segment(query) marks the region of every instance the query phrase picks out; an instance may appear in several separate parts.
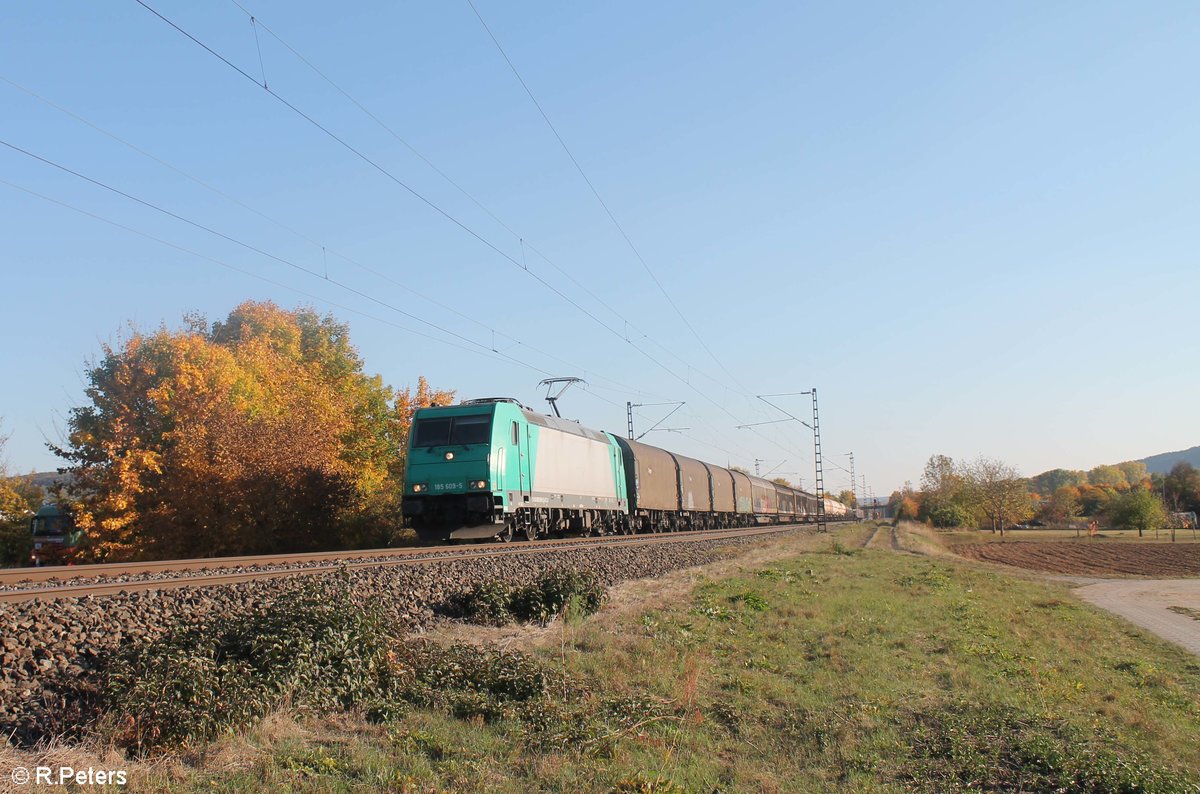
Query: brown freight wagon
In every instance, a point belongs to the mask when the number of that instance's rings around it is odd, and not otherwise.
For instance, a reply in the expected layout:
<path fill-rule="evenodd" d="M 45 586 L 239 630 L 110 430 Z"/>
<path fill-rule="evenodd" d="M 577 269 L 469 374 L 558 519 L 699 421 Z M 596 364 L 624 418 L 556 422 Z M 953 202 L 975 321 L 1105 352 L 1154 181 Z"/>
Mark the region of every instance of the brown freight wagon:
<path fill-rule="evenodd" d="M 681 510 L 708 513 L 712 511 L 712 493 L 708 470 L 703 462 L 677 454 L 673 454 L 678 469 L 680 504 Z"/>
<path fill-rule="evenodd" d="M 713 510 L 720 514 L 732 514 L 736 512 L 733 472 L 721 467 L 706 463 L 705 465 L 708 471 L 712 487 Z"/>
<path fill-rule="evenodd" d="M 778 510 L 781 520 L 794 520 L 796 513 L 796 505 L 797 501 L 796 494 L 791 488 L 776 485 Z"/>
<path fill-rule="evenodd" d="M 746 473 L 730 470 L 731 475 L 734 481 L 735 491 L 735 509 L 737 513 L 746 517 L 741 523 L 752 523 L 754 510 L 753 492 L 750 477 Z"/>
<path fill-rule="evenodd" d="M 616 437 L 622 450 L 628 489 L 628 497 L 631 514 L 635 517 L 634 530 L 656 530 L 673 527 L 680 505 L 678 469 L 674 457 L 664 450 L 635 441 Z"/>
<path fill-rule="evenodd" d="M 757 517 L 767 517 L 768 522 L 772 521 L 774 516 L 778 513 L 778 502 L 775 484 L 759 477 L 750 476 L 753 499 L 753 511 Z"/>

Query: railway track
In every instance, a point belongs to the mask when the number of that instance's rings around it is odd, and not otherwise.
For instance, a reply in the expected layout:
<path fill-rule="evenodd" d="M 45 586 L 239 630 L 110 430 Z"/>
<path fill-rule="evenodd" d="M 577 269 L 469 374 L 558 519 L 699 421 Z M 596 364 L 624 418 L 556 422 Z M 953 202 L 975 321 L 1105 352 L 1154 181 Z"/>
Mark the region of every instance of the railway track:
<path fill-rule="evenodd" d="M 805 524 L 644 535 L 566 538 L 549 541 L 525 541 L 499 545 L 452 547 L 433 547 L 305 554 L 264 555 L 250 557 L 210 558 L 171 561 L 7 570 L 0 572 L 0 603 L 107 595 L 124 592 L 139 592 L 232 584 L 252 580 L 327 573 L 343 569 L 420 565 L 434 560 L 491 558 L 512 555 L 546 553 L 565 550 L 695 542 L 776 534 L 813 527 Z"/>

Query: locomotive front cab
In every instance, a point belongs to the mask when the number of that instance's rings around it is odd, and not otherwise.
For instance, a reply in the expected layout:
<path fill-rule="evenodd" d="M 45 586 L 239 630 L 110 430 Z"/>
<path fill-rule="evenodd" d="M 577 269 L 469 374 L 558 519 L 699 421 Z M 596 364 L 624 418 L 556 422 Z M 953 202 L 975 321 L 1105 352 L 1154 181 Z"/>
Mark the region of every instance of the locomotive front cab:
<path fill-rule="evenodd" d="M 494 537 L 504 528 L 508 493 L 520 488 L 519 466 L 526 433 L 519 403 L 505 399 L 471 400 L 456 406 L 426 408 L 416 411 L 410 437 L 402 509 L 421 540 L 429 541 Z"/>
<path fill-rule="evenodd" d="M 32 538 L 32 551 L 30 560 L 36 567 L 51 564 L 61 564 L 68 561 L 79 540 L 79 533 L 71 516 L 56 505 L 48 504 L 42 506 L 30 520 L 30 530 Z"/>

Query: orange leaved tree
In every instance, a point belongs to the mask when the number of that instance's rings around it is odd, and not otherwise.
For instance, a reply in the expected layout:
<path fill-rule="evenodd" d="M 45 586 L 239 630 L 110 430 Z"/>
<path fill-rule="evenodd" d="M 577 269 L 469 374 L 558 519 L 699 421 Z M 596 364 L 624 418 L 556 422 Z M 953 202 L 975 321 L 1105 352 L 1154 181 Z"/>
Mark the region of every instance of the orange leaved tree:
<path fill-rule="evenodd" d="M 225 321 L 211 324 L 193 317 L 182 331 L 135 332 L 119 346 L 105 346 L 101 361 L 89 370 L 88 404 L 71 412 L 68 445 L 57 450 L 75 476 L 75 518 L 88 537 L 86 555 L 98 559 L 154 558 L 276 552 L 339 547 L 359 541 L 365 514 L 374 522 L 398 522 L 398 510 L 388 515 L 370 510 L 381 494 L 400 490 L 394 478 L 405 440 L 391 389 L 377 376 L 366 375 L 345 325 L 307 309 L 285 310 L 271 303 L 247 302 L 237 307 Z"/>

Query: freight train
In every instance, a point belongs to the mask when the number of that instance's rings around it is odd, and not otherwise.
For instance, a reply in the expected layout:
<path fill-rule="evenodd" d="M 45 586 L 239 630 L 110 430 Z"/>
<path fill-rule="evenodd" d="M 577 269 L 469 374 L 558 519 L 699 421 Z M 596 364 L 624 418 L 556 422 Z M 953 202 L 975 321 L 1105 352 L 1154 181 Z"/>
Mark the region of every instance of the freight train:
<path fill-rule="evenodd" d="M 517 537 L 532 540 L 556 533 L 627 534 L 816 521 L 819 507 L 817 496 L 735 470 L 724 468 L 536 412 L 508 397 L 469 400 L 455 406 L 422 408 L 416 412 L 410 434 L 402 510 L 422 541 L 497 538 L 505 542 Z M 839 501 L 824 500 L 825 520 L 846 520 L 855 514 Z"/>

